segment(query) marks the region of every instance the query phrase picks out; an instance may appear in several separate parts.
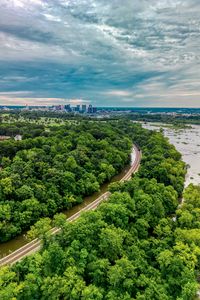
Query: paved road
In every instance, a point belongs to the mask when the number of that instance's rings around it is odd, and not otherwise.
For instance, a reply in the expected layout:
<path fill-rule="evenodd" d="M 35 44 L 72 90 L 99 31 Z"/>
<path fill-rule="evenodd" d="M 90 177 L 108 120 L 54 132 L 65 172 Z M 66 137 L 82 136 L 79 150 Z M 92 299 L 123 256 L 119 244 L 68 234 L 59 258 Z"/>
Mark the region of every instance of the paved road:
<path fill-rule="evenodd" d="M 41 246 L 41 241 L 38 239 L 36 239 L 18 249 L 4 258 L 0 259 L 0 266 L 6 265 L 9 264 L 13 264 L 17 262 L 26 256 L 30 255 L 30 254 L 39 250 Z M 96 209 L 100 203 L 106 200 L 107 200 L 110 195 L 110 192 L 106 192 L 94 201 L 67 219 L 70 222 L 74 221 L 79 218 L 82 212 Z M 126 181 L 130 179 L 132 174 L 136 172 L 138 170 L 140 163 L 141 157 L 141 153 L 136 146 L 134 146 L 135 152 L 135 159 L 130 169 L 126 174 L 120 181 Z M 61 230 L 58 228 L 52 228 L 51 230 L 52 234 L 56 234 Z"/>

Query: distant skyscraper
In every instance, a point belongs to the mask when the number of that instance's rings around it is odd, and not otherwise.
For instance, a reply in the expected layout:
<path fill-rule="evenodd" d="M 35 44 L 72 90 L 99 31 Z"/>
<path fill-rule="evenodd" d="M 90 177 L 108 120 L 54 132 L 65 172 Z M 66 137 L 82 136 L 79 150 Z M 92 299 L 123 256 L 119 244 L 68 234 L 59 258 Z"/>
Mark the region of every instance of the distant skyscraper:
<path fill-rule="evenodd" d="M 75 108 L 76 113 L 77 112 L 80 112 L 80 105 L 77 105 Z"/>
<path fill-rule="evenodd" d="M 88 113 L 91 114 L 95 114 L 97 112 L 97 108 L 92 106 L 91 103 L 88 107 Z"/>
<path fill-rule="evenodd" d="M 97 108 L 95 107 L 93 107 L 93 113 L 97 113 Z"/>
<path fill-rule="evenodd" d="M 82 112 L 86 112 L 87 108 L 87 107 L 84 103 L 82 106 Z"/>
<path fill-rule="evenodd" d="M 66 106 L 64 107 L 67 112 L 71 112 L 71 109 L 70 104 L 66 104 L 68 105 L 64 105 Z"/>
<path fill-rule="evenodd" d="M 88 113 L 91 114 L 93 113 L 93 108 L 91 104 L 88 106 Z"/>

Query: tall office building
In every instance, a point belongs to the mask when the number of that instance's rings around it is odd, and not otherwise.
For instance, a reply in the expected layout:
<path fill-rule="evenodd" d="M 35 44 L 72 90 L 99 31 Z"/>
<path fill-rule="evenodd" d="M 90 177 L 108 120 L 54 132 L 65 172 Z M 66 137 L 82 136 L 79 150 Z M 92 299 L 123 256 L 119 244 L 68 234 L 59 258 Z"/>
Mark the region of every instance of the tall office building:
<path fill-rule="evenodd" d="M 93 107 L 93 112 L 94 114 L 97 113 L 97 107 Z"/>
<path fill-rule="evenodd" d="M 68 105 L 64 105 L 66 106 L 64 107 L 67 112 L 71 112 L 71 109 L 70 104 L 66 104 Z"/>
<path fill-rule="evenodd" d="M 77 105 L 75 108 L 76 113 L 77 112 L 80 112 L 80 105 Z"/>
<path fill-rule="evenodd" d="M 87 108 L 87 107 L 84 103 L 82 106 L 82 112 L 86 112 Z"/>
<path fill-rule="evenodd" d="M 92 106 L 91 103 L 88 107 L 88 114 L 93 114 L 97 113 L 97 108 Z"/>
<path fill-rule="evenodd" d="M 91 114 L 93 113 L 93 108 L 91 104 L 88 106 L 88 113 Z"/>

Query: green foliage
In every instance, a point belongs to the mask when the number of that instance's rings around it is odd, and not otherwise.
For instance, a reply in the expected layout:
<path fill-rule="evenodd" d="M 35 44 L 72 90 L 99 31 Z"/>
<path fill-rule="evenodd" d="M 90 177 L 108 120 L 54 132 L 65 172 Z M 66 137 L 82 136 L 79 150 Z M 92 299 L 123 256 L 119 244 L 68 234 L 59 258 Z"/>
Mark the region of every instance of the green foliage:
<path fill-rule="evenodd" d="M 180 129 L 191 128 L 191 126 L 186 124 L 195 124 L 199 125 L 200 123 L 200 119 L 199 114 L 190 115 L 186 116 L 182 114 L 173 115 L 161 113 L 147 114 L 149 113 L 139 113 L 135 114 L 135 113 L 129 115 L 129 119 L 146 122 L 155 122 L 167 124 L 175 129 Z"/>
<path fill-rule="evenodd" d="M 36 222 L 34 226 L 31 226 L 31 229 L 28 231 L 27 236 L 27 237 L 30 241 L 36 238 L 43 238 L 46 233 L 51 229 L 51 219 L 47 218 L 43 218 Z"/>
<path fill-rule="evenodd" d="M 186 172 L 186 167 L 184 163 L 180 160 L 180 156 L 173 145 L 169 144 L 165 139 L 163 135 L 159 132 L 156 133 L 154 132 L 147 142 L 143 148 L 143 156 L 142 165 L 139 171 L 139 176 L 147 178 L 155 178 L 158 182 L 162 182 L 166 185 L 173 186 L 176 191 L 177 191 L 179 196 L 181 196 L 184 186 L 184 179 Z M 172 211 L 174 208 L 172 206 Z"/>
<path fill-rule="evenodd" d="M 185 192 L 183 205 L 178 207 L 178 198 L 183 188 L 182 184 L 185 174 L 185 168 L 175 150 L 160 134 L 143 131 L 140 126 L 122 123 L 116 126 L 117 130 L 124 132 L 141 146 L 143 155 L 141 170 L 128 182 L 112 184 L 110 188 L 112 194 L 107 202 L 101 204 L 97 210 L 85 213 L 76 221 L 72 223 L 65 222 L 63 215 L 55 217 L 55 224 L 62 227 L 60 233 L 54 236 L 45 237 L 45 246 L 39 253 L 27 258 L 8 269 L 4 269 L 1 273 L 1 284 L 0 295 L 7 299 L 11 298 L 22 299 L 62 299 L 133 300 L 192 300 L 197 290 L 197 284 L 196 280 L 200 264 L 199 226 L 200 192 L 199 187 L 189 186 Z M 67 172 L 78 175 L 80 166 L 85 164 L 89 167 L 85 148 L 81 150 L 79 160 L 75 149 L 75 160 L 67 160 Z M 11 213 L 5 203 L 1 210 L 3 218 L 10 219 Z M 55 169 L 51 169 L 47 175 L 58 183 L 60 179 Z M 93 127 L 93 137 L 103 138 L 107 131 L 100 132 Z M 55 188 L 49 195 L 51 200 L 60 198 Z M 47 188 L 40 184 L 37 187 L 38 193 L 42 195 L 44 190 L 48 192 Z M 99 167 L 101 173 L 106 171 L 102 161 Z M 85 146 L 88 142 L 79 138 L 79 143 Z M 30 189 L 24 188 L 22 194 L 31 193 Z M 102 155 L 101 151 L 96 154 L 99 160 Z M 108 164 L 115 165 L 114 160 Z M 78 189 L 83 188 L 81 183 Z M 44 226 L 40 224 L 39 229 Z M 171 219 L 175 214 L 176 218 Z"/>
<path fill-rule="evenodd" d="M 0 171 L 0 211 L 2 210 L 0 217 L 0 242 L 7 241 L 28 228 L 41 218 L 50 217 L 61 211 L 69 209 L 74 205 L 81 202 L 84 197 L 99 191 L 101 184 L 110 180 L 112 176 L 118 173 L 128 162 L 132 143 L 128 134 L 125 130 L 128 126 L 121 130 L 120 125 L 109 122 L 102 124 L 99 131 L 99 123 L 81 122 L 80 124 L 66 125 L 48 128 L 48 132 L 43 126 L 33 125 L 31 130 L 31 125 L 27 122 L 27 130 L 30 129 L 30 133 L 25 131 L 25 124 L 17 123 L 15 125 L 9 124 L 2 124 L 0 127 L 5 129 L 7 133 L 13 131 L 13 126 L 19 125 L 18 133 L 23 133 L 23 141 L 8 140 L 0 143 L 0 163 L 2 167 Z M 36 135 L 33 131 L 40 128 L 41 134 Z"/>

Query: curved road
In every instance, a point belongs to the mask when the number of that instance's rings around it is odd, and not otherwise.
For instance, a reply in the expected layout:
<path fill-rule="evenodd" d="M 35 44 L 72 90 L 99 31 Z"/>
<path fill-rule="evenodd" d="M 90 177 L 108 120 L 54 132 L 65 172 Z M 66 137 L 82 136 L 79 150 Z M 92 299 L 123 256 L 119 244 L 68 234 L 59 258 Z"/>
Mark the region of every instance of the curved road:
<path fill-rule="evenodd" d="M 17 250 L 1 259 L 0 260 L 0 266 L 6 265 L 9 264 L 13 264 L 17 262 L 26 256 L 27 256 L 34 252 L 38 251 L 41 247 L 41 241 L 38 239 L 36 239 L 18 249 Z M 100 203 L 106 200 L 107 200 L 111 193 L 110 192 L 106 192 L 94 201 L 67 219 L 67 221 L 71 222 L 74 221 L 79 218 L 82 212 L 96 209 Z M 120 181 L 120 182 L 129 180 L 131 177 L 131 175 L 137 171 L 139 167 L 141 159 L 141 152 L 134 144 L 135 156 L 133 164 L 130 169 L 126 174 Z M 51 229 L 52 234 L 56 234 L 60 231 L 60 230 L 61 229 L 56 227 Z"/>

